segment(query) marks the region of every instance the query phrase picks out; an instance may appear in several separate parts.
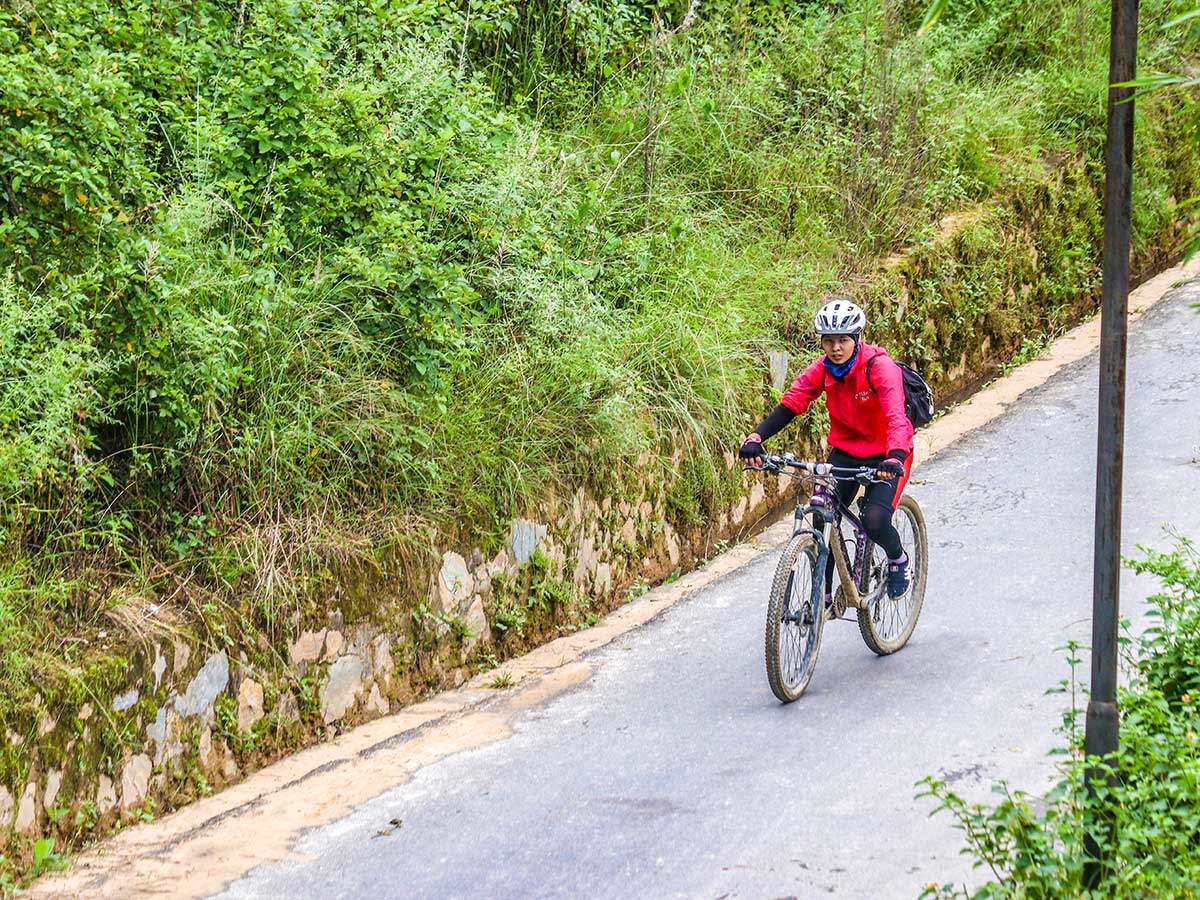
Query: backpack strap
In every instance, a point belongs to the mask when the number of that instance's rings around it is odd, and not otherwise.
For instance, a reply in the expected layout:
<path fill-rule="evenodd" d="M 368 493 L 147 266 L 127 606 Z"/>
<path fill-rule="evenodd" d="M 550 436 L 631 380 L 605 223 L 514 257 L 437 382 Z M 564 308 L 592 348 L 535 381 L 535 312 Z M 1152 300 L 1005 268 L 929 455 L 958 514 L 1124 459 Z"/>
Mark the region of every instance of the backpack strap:
<path fill-rule="evenodd" d="M 878 358 L 879 354 L 874 355 L 866 362 L 865 369 L 865 373 L 868 384 L 868 386 L 872 393 L 877 393 L 871 381 L 871 369 L 873 365 Z"/>

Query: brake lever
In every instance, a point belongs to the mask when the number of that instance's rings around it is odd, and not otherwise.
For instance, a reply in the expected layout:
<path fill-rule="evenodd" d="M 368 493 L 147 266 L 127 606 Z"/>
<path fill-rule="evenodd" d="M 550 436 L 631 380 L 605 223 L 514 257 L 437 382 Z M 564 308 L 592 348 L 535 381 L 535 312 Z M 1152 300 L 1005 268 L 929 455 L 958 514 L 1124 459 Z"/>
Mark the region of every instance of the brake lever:
<path fill-rule="evenodd" d="M 768 465 L 758 466 L 744 465 L 742 468 L 743 471 L 748 471 L 769 472 L 775 474 L 781 474 L 781 469 L 777 466 L 772 466 Z"/>

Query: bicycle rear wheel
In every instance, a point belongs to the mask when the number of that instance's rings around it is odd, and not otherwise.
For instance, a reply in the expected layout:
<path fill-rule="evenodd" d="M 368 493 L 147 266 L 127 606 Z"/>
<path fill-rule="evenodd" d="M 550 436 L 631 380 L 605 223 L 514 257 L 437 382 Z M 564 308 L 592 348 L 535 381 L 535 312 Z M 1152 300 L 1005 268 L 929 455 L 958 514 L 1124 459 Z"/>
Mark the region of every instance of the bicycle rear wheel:
<path fill-rule="evenodd" d="M 802 534 L 793 537 L 786 546 L 778 564 L 769 595 L 765 639 L 765 656 L 768 681 L 775 696 L 785 704 L 801 697 L 811 679 L 820 645 L 825 616 L 823 608 L 814 608 L 812 587 L 819 582 L 817 545 L 812 535 Z"/>
<path fill-rule="evenodd" d="M 868 648 L 880 655 L 888 655 L 901 649 L 908 641 L 912 634 L 922 609 L 927 576 L 928 547 L 925 521 L 916 500 L 906 495 L 900 499 L 893 521 L 909 558 L 909 588 L 905 594 L 893 600 L 886 593 L 886 576 L 887 558 L 882 548 L 876 546 L 873 551 L 870 588 L 864 596 L 864 606 L 856 611 L 861 635 Z"/>

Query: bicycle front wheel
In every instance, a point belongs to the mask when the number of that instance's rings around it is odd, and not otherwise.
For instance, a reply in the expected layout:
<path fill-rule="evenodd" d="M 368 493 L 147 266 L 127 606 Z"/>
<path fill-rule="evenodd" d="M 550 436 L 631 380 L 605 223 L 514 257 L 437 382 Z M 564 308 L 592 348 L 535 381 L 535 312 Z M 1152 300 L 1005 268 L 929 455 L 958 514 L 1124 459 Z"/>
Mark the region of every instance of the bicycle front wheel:
<path fill-rule="evenodd" d="M 814 585 L 819 583 L 817 544 L 811 534 L 793 536 L 785 548 L 777 568 L 769 595 L 765 639 L 765 658 L 769 684 L 776 697 L 785 704 L 801 697 L 810 682 L 818 654 L 825 616 L 823 608 L 816 608 L 813 601 Z"/>
<path fill-rule="evenodd" d="M 926 527 L 922 512 L 915 499 L 906 495 L 901 498 L 892 520 L 900 535 L 902 545 L 909 557 L 909 587 L 904 595 L 893 599 L 886 593 L 886 577 L 887 559 L 881 547 L 874 547 L 871 569 L 871 586 L 857 615 L 861 636 L 868 647 L 878 655 L 888 655 L 901 649 L 911 637 L 922 608 L 926 584 L 928 551 Z"/>

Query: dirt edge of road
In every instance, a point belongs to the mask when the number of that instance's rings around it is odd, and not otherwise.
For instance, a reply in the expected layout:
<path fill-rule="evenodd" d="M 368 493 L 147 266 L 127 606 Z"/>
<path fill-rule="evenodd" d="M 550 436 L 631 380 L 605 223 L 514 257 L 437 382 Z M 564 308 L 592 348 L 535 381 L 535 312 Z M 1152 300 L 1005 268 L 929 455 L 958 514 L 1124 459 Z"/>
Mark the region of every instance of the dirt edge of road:
<path fill-rule="evenodd" d="M 288 860 L 306 830 L 338 820 L 359 805 L 409 780 L 416 771 L 448 756 L 506 738 L 522 713 L 588 680 L 593 670 L 584 657 L 654 618 L 683 599 L 779 546 L 791 534 L 790 516 L 785 514 L 777 523 L 673 583 L 656 588 L 607 616 L 597 625 L 556 640 L 469 681 L 460 688 L 363 725 L 327 743 L 316 745 L 252 774 L 245 781 L 158 820 L 129 829 L 78 855 L 69 871 L 40 879 L 26 895 L 35 898 L 139 898 L 150 897 L 199 898 L 211 895 L 259 865 Z M 1001 377 L 943 415 L 917 435 L 916 464 L 939 454 L 965 435 L 995 420 L 1025 393 L 1094 351 L 1099 345 L 1100 324 L 1098 316 L 1057 339 L 1044 355 Z M 1182 281 L 1200 277 L 1199 259 L 1165 270 L 1130 294 L 1131 324 Z M 383 839 L 402 824 L 381 823 L 377 837 Z"/>

